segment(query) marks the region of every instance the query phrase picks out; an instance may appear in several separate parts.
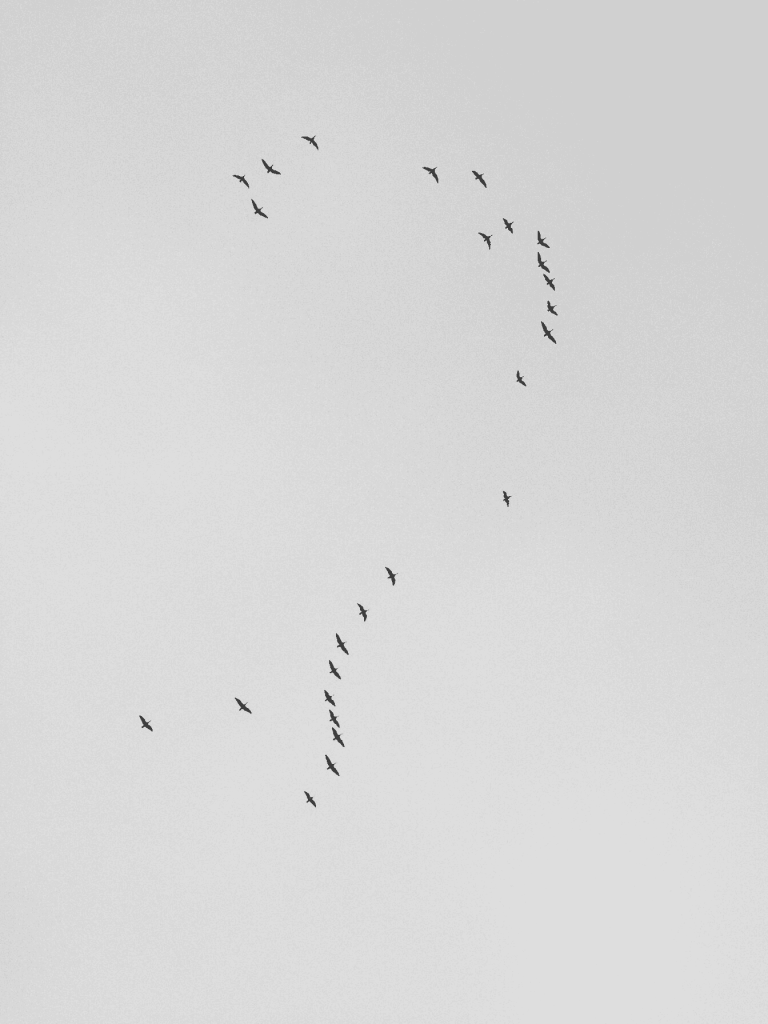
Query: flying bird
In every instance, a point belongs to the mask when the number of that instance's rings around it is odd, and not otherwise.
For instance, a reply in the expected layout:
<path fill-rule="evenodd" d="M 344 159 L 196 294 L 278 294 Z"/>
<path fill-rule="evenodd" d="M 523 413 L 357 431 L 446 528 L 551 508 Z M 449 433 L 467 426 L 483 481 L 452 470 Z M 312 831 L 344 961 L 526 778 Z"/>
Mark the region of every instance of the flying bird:
<path fill-rule="evenodd" d="M 142 723 L 141 728 L 145 728 L 149 730 L 149 731 L 153 731 L 152 727 L 150 723 L 151 720 L 146 720 L 141 714 L 140 717 Z"/>
<path fill-rule="evenodd" d="M 484 179 L 483 174 L 485 172 L 479 173 L 473 170 L 472 172 L 476 179 L 487 189 L 487 185 Z"/>
<path fill-rule="evenodd" d="M 329 709 L 330 720 L 337 726 L 341 726 L 340 725 L 339 721 L 333 712 Z"/>
<path fill-rule="evenodd" d="M 263 212 L 263 208 L 259 208 L 255 202 L 255 201 L 251 200 L 254 211 L 256 215 L 260 215 L 266 219 L 268 219 L 268 215 Z"/>
<path fill-rule="evenodd" d="M 367 621 L 367 616 L 368 610 L 363 607 L 362 604 L 358 603 L 359 613 L 363 618 L 364 622 Z"/>
<path fill-rule="evenodd" d="M 395 583 L 395 578 L 399 573 L 393 573 L 391 569 L 385 566 L 386 571 L 391 582 L 394 587 Z"/>
<path fill-rule="evenodd" d="M 537 244 L 546 248 L 550 248 L 544 237 L 543 238 L 538 230 L 537 233 Z"/>
<path fill-rule="evenodd" d="M 338 772 L 334 763 L 332 763 L 330 759 L 326 753 L 325 757 L 327 764 L 327 770 L 330 770 L 339 777 L 339 772 Z"/>
<path fill-rule="evenodd" d="M 543 261 L 540 254 L 537 250 L 537 257 L 538 267 L 543 270 L 549 273 L 551 272 L 544 260 Z"/>
<path fill-rule="evenodd" d="M 438 177 L 436 173 L 436 167 L 431 168 L 424 165 L 423 169 L 429 173 L 433 178 L 434 176 L 435 181 L 439 183 Z"/>
<path fill-rule="evenodd" d="M 509 222 L 506 218 L 502 218 L 504 223 L 505 228 L 511 233 L 513 233 L 513 228 L 512 226 L 514 222 Z"/>
<path fill-rule="evenodd" d="M 261 161 L 268 173 L 279 175 L 282 173 L 276 170 L 275 170 L 273 166 L 268 164 L 262 157 Z"/>
<path fill-rule="evenodd" d="M 343 748 L 345 745 L 340 735 L 334 726 L 332 726 L 333 740 L 339 743 Z"/>
<path fill-rule="evenodd" d="M 556 311 L 556 306 L 552 304 L 548 299 L 547 302 L 547 306 L 548 312 L 554 315 L 558 315 Z"/>
<path fill-rule="evenodd" d="M 305 140 L 317 149 L 319 148 L 316 142 L 315 137 L 301 136 Z"/>
<path fill-rule="evenodd" d="M 510 501 L 510 497 L 505 490 L 504 492 L 503 490 L 503 499 L 508 508 L 509 507 Z"/>
<path fill-rule="evenodd" d="M 547 327 L 543 321 L 541 323 L 545 336 L 554 343 L 556 344 L 556 340 L 553 335 L 551 331 Z"/>
<path fill-rule="evenodd" d="M 249 188 L 249 184 L 245 177 L 240 175 L 234 174 L 233 177 L 240 181 L 242 183 L 247 187 Z"/>
<path fill-rule="evenodd" d="M 335 707 L 335 702 L 332 696 L 332 695 L 329 694 L 327 690 L 324 690 L 325 698 L 325 700 Z"/>
<path fill-rule="evenodd" d="M 491 245 L 491 239 L 492 235 L 488 235 L 481 232 L 477 232 L 483 239 L 486 243 L 490 251 Z"/>
<path fill-rule="evenodd" d="M 337 643 L 337 647 L 339 647 L 344 653 L 348 655 L 349 653 L 345 645 L 345 641 L 342 641 L 338 633 L 335 634 Z"/>
<path fill-rule="evenodd" d="M 543 275 L 548 286 L 554 291 L 556 290 L 554 284 L 554 279 L 549 277 L 545 274 L 543 274 Z"/>
<path fill-rule="evenodd" d="M 518 370 L 517 372 L 516 370 L 516 380 L 524 386 L 528 386 L 527 385 L 523 378 Z"/>
<path fill-rule="evenodd" d="M 340 675 L 338 671 L 334 665 L 332 661 L 329 660 L 330 671 L 336 678 L 341 679 Z"/>
<path fill-rule="evenodd" d="M 306 798 L 306 802 L 311 803 L 316 808 L 316 804 L 314 798 L 306 791 L 304 791 Z"/>
<path fill-rule="evenodd" d="M 244 711 L 250 714 L 253 712 L 247 707 L 247 703 L 242 702 L 239 698 L 235 698 L 239 706 L 239 710 Z"/>

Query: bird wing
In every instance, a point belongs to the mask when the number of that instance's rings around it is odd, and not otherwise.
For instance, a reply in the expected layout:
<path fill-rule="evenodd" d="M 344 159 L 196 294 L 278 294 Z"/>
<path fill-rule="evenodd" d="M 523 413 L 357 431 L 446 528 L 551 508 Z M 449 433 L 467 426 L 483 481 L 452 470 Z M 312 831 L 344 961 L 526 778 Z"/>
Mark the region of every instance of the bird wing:
<path fill-rule="evenodd" d="M 263 165 L 267 170 L 269 173 L 270 168 L 266 161 L 262 158 L 261 162 L 262 162 Z"/>

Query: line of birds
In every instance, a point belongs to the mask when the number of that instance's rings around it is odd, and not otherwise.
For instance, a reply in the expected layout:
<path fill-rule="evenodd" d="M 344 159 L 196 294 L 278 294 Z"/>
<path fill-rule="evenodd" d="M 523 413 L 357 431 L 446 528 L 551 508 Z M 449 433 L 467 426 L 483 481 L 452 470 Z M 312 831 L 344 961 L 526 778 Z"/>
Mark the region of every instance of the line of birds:
<path fill-rule="evenodd" d="M 267 173 L 280 176 L 281 172 L 262 158 L 260 159 Z M 251 201 L 255 215 L 258 215 L 268 220 L 268 215 L 264 212 L 263 208 L 259 207 L 252 198 Z M 301 137 L 318 151 L 319 147 L 314 136 L 311 137 L 306 135 Z M 250 189 L 250 184 L 244 175 L 234 174 L 232 176 L 248 188 Z"/>

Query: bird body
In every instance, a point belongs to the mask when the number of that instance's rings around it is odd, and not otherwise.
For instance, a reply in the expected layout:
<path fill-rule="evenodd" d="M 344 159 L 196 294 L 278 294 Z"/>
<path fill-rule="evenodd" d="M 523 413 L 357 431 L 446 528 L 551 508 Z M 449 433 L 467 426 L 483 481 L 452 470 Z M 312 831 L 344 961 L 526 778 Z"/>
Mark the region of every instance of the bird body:
<path fill-rule="evenodd" d="M 261 162 L 262 162 L 268 173 L 274 174 L 279 176 L 282 173 L 273 168 L 273 166 L 269 164 L 262 158 Z"/>
<path fill-rule="evenodd" d="M 247 707 L 247 703 L 242 702 L 239 698 L 235 697 L 235 699 L 239 706 L 239 710 L 244 711 L 252 715 L 252 710 Z"/>
<path fill-rule="evenodd" d="M 552 304 L 548 299 L 547 302 L 547 308 L 548 312 L 554 315 L 559 315 L 556 311 L 556 306 Z"/>
<path fill-rule="evenodd" d="M 556 290 L 554 284 L 554 279 L 549 277 L 545 274 L 543 274 L 545 280 L 548 286 L 554 291 Z"/>
<path fill-rule="evenodd" d="M 544 237 L 543 238 L 538 230 L 537 232 L 537 244 L 541 246 L 546 248 L 550 248 Z"/>
<path fill-rule="evenodd" d="M 334 763 L 330 759 L 326 753 L 325 757 L 327 764 L 327 770 L 330 770 L 339 777 L 339 773 Z"/>
<path fill-rule="evenodd" d="M 438 177 L 436 173 L 436 167 L 431 168 L 427 166 L 423 166 L 423 169 L 429 173 L 435 180 L 435 181 L 439 183 Z"/>
<path fill-rule="evenodd" d="M 268 220 L 268 216 L 263 211 L 263 209 L 258 207 L 254 200 L 251 200 L 254 209 L 254 213 Z"/>
<path fill-rule="evenodd" d="M 233 177 L 240 181 L 242 183 L 247 187 L 249 188 L 249 184 L 245 177 L 241 175 L 234 174 Z"/>
<path fill-rule="evenodd" d="M 343 748 L 345 745 L 340 734 L 336 729 L 336 728 L 332 726 L 333 740 L 339 743 Z"/>
<path fill-rule="evenodd" d="M 316 808 L 316 804 L 314 798 L 306 791 L 304 791 L 306 798 L 306 802 L 311 803 Z"/>
<path fill-rule="evenodd" d="M 510 501 L 510 497 L 505 490 L 504 492 L 503 490 L 503 500 L 507 506 L 508 507 L 509 507 Z"/>
<path fill-rule="evenodd" d="M 549 328 L 548 328 L 542 320 L 541 325 L 543 330 L 546 337 L 554 343 L 556 344 L 556 340 L 553 335 Z"/>
<path fill-rule="evenodd" d="M 475 179 L 479 181 L 486 189 L 487 185 L 485 181 L 483 176 L 484 172 L 480 173 L 473 170 L 472 172 L 475 177 Z"/>
<path fill-rule="evenodd" d="M 340 675 L 337 669 L 334 665 L 332 661 L 329 660 L 330 671 L 336 678 L 341 679 Z"/>
<path fill-rule="evenodd" d="M 492 235 L 488 235 L 482 232 L 477 232 L 483 239 L 486 243 L 490 251 L 491 245 L 491 239 Z"/>
<path fill-rule="evenodd" d="M 327 690 L 324 690 L 325 698 L 326 701 L 335 707 L 335 700 L 334 700 L 332 695 L 329 694 Z"/>
<path fill-rule="evenodd" d="M 362 604 L 358 603 L 359 613 L 363 618 L 364 622 L 367 621 L 367 616 L 368 610 L 363 607 Z"/>
<path fill-rule="evenodd" d="M 516 378 L 517 382 L 527 387 L 527 385 L 523 378 L 518 370 L 517 372 L 516 370 Z"/>
<path fill-rule="evenodd" d="M 154 731 L 150 723 L 151 720 L 146 720 L 141 714 L 140 717 L 142 723 L 141 727 L 142 729 L 146 728 L 150 731 Z"/>
<path fill-rule="evenodd" d="M 515 233 L 513 232 L 513 228 L 512 226 L 514 222 L 509 222 L 506 218 L 502 218 L 504 223 L 505 228 L 511 233 Z"/>
<path fill-rule="evenodd" d="M 302 136 L 302 138 L 315 147 L 313 148 L 319 149 L 314 137 Z"/>
<path fill-rule="evenodd" d="M 339 647 L 344 653 L 348 655 L 349 653 L 345 645 L 345 641 L 342 641 L 338 633 L 335 634 L 337 643 L 337 647 Z"/>
<path fill-rule="evenodd" d="M 389 578 L 393 586 L 395 585 L 395 578 L 399 573 L 393 573 L 391 569 L 385 566 Z"/>

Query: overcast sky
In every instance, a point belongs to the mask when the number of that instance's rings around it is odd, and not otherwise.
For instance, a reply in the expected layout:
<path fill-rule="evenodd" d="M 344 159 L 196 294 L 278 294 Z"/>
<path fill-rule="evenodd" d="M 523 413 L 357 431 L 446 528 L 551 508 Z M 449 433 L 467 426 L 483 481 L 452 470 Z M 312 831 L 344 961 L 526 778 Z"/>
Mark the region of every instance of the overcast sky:
<path fill-rule="evenodd" d="M 762 1024 L 768 1016 L 768 762 L 766 756 L 766 343 L 765 62 L 756 5 L 326 3 L 25 3 L 4 9 L 0 163 L 2 258 L 0 581 L 3 1019 L 16 1024 L 593 1024 Z M 536 230 L 547 237 L 554 294 L 536 267 Z M 333 742 L 323 688 L 333 693 L 345 748 Z"/>

